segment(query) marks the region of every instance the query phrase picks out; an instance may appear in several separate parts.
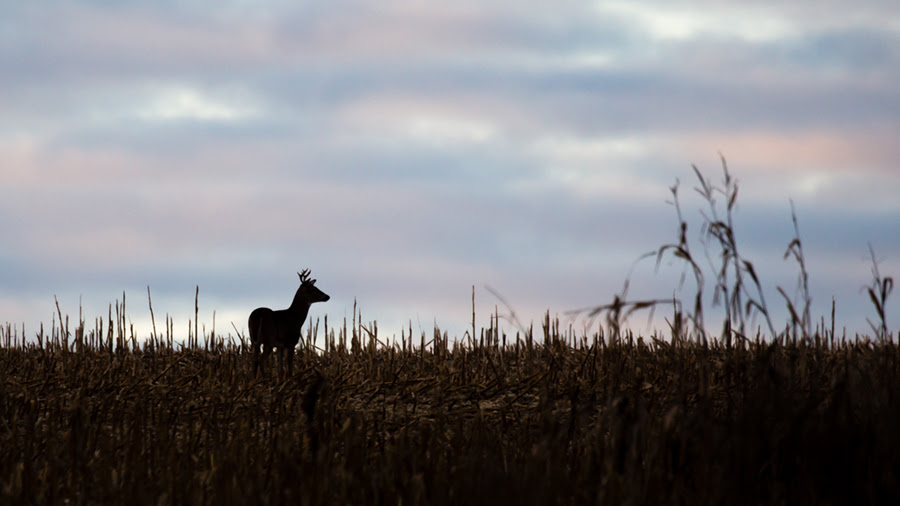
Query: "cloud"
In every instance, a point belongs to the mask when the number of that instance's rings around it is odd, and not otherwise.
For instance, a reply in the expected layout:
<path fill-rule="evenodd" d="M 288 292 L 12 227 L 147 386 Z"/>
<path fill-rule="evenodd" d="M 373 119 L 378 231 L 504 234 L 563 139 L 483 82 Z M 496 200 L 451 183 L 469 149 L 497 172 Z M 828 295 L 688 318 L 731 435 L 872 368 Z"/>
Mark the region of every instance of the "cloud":
<path fill-rule="evenodd" d="M 348 314 L 356 296 L 368 314 L 394 329 L 415 318 L 427 332 L 433 320 L 461 333 L 471 317 L 471 288 L 482 319 L 499 303 L 482 286 L 499 289 L 525 320 L 610 299 L 639 255 L 676 238 L 677 225 L 669 189 L 678 178 L 693 240 L 701 235 L 691 162 L 719 182 L 719 151 L 742 183 L 737 220 L 742 248 L 776 284 L 791 285 L 797 272 L 782 256 L 791 237 L 790 198 L 796 205 L 819 303 L 827 305 L 833 292 L 851 293 L 840 305 L 855 329 L 864 326 L 865 298 L 856 297 L 868 275 L 866 242 L 884 252 L 885 273 L 895 266 L 896 188 L 897 66 L 897 23 L 890 3 L 868 3 L 849 12 L 838 2 L 673 5 L 663 2 L 575 2 L 422 4 L 414 1 L 307 4 L 191 1 L 12 4 L 0 24 L 0 177 L 9 193 L 0 203 L 0 230 L 9 246 L 0 253 L 0 312 L 12 319 L 43 319 L 56 292 L 70 309 L 82 293 L 91 311 L 101 311 L 125 289 L 140 299 L 149 283 L 157 306 L 187 319 L 197 283 L 205 302 L 239 321 L 250 306 L 287 304 L 295 286 L 294 271 L 310 266 L 334 298 L 320 313 Z M 671 297 L 680 272 L 654 274 L 652 262 L 636 269 L 632 295 Z"/>

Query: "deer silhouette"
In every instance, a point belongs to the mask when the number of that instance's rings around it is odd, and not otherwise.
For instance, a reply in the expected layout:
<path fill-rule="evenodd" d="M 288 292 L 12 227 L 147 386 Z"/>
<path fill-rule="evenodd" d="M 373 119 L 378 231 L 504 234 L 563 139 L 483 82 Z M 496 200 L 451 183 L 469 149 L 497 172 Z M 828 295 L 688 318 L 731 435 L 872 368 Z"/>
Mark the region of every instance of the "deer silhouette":
<path fill-rule="evenodd" d="M 288 376 L 291 374 L 295 348 L 301 336 L 301 328 L 308 314 L 311 304 L 328 301 L 330 297 L 315 286 L 316 279 L 309 279 L 310 269 L 305 269 L 302 273 L 298 273 L 301 283 L 289 308 L 281 310 L 274 310 L 264 307 L 257 308 L 251 312 L 248 323 L 254 360 L 254 375 L 261 371 L 265 376 L 265 363 L 273 348 L 278 348 L 279 374 L 283 374 L 285 356 L 287 361 Z M 260 344 L 263 349 L 260 357 Z"/>

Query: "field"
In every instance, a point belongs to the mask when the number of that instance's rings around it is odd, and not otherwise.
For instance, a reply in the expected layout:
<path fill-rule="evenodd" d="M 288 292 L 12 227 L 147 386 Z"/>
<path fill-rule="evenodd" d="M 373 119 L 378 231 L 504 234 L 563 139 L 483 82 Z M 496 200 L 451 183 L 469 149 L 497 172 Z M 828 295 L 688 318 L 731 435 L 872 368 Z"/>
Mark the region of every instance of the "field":
<path fill-rule="evenodd" d="M 274 504 L 296 502 L 307 504 L 784 504 L 896 503 L 900 496 L 896 470 L 900 468 L 900 353 L 892 342 L 834 340 L 831 335 L 809 339 L 741 342 L 737 345 L 594 336 L 580 339 L 546 320 L 541 339 L 513 338 L 485 328 L 477 340 L 450 343 L 437 332 L 431 341 L 380 346 L 374 336 L 332 330 L 325 350 L 298 349 L 297 367 L 291 377 L 253 377 L 250 359 L 238 346 L 214 337 L 177 351 L 160 339 L 138 346 L 110 333 L 108 341 L 91 332 L 70 343 L 56 336 L 35 347 L 7 343 L 0 351 L 0 470 L 3 504 L 121 503 L 138 504 Z"/>
<path fill-rule="evenodd" d="M 70 332 L 67 316 L 29 340 L 9 324 L 0 329 L 0 504 L 490 504 L 731 505 L 784 504 L 900 504 L 900 349 L 885 322 L 886 303 L 894 281 L 880 274 L 874 254 L 870 297 L 877 317 L 870 335 L 837 336 L 834 319 L 812 325 L 800 230 L 784 254 L 799 265 L 798 300 L 778 288 L 791 317 L 784 330 L 776 331 L 752 263 L 739 253 L 730 220 L 737 189 L 726 168 L 724 185 L 717 189 L 696 172 L 711 209 L 702 228 L 722 265 L 713 272 L 715 295 L 726 311 L 721 333 L 710 333 L 704 320 L 703 272 L 693 258 L 677 199 L 677 185 L 671 189 L 680 224 L 676 242 L 662 245 L 650 258 L 674 257 L 696 281 L 696 299 L 683 307 L 674 300 L 629 300 L 626 285 L 609 303 L 586 309 L 580 315 L 600 322 L 594 335 L 579 334 L 546 316 L 539 329 L 524 328 L 511 310 L 506 321 L 519 329 L 506 333 L 497 314 L 477 332 L 474 310 L 471 331 L 454 340 L 436 328 L 431 336 L 408 333 L 389 339 L 355 318 L 336 328 L 308 321 L 292 374 L 279 374 L 272 359 L 266 376 L 256 376 L 245 337 L 200 333 L 196 320 L 187 342 L 175 342 L 168 317 L 163 331 L 139 340 L 127 324 L 123 305 L 88 329 L 81 317 Z M 630 314 L 658 306 L 672 307 L 667 335 L 634 336 L 624 323 Z M 766 324 L 748 337 L 751 316 Z M 715 194 L 725 198 L 726 209 L 717 211 Z"/>

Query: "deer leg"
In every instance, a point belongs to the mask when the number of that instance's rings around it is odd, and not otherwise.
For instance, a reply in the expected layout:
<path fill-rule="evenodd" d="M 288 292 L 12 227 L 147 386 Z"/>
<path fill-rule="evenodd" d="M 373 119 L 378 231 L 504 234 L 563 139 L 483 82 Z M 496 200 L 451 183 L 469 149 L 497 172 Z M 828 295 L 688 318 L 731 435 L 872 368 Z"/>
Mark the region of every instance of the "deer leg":
<path fill-rule="evenodd" d="M 262 371 L 262 375 L 265 376 L 265 364 L 268 358 L 272 351 L 272 345 L 264 343 L 263 346 L 262 356 L 260 358 L 260 370 Z"/>
<path fill-rule="evenodd" d="M 291 376 L 295 352 L 294 348 L 290 348 L 286 350 L 287 356 L 287 368 L 288 376 Z"/>
<path fill-rule="evenodd" d="M 283 346 L 279 346 L 278 353 L 278 373 L 280 379 L 284 377 L 284 363 L 286 350 Z"/>
<path fill-rule="evenodd" d="M 261 343 L 253 343 L 251 344 L 253 351 L 253 371 L 254 377 L 259 371 L 260 362 L 259 364 L 260 357 L 260 352 L 259 348 Z"/>

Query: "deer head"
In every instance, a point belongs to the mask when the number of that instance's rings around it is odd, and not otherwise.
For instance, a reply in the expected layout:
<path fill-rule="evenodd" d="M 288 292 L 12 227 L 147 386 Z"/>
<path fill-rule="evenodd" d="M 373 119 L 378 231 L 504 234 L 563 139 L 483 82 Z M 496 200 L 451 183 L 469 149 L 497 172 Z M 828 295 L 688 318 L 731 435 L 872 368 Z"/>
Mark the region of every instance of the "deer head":
<path fill-rule="evenodd" d="M 305 269 L 301 272 L 297 272 L 301 282 L 301 286 L 299 287 L 295 296 L 295 302 L 296 302 L 302 299 L 308 304 L 306 305 L 316 302 L 324 302 L 330 300 L 329 296 L 314 286 L 316 282 L 316 279 L 310 279 L 310 269 Z"/>

